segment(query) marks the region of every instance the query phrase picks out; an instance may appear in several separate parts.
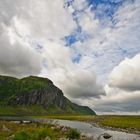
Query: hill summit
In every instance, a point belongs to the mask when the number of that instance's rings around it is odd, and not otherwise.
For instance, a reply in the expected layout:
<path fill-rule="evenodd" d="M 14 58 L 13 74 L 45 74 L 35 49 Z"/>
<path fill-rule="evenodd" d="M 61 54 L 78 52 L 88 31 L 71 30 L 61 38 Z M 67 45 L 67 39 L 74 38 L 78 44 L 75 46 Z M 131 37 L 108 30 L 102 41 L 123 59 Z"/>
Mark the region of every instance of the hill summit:
<path fill-rule="evenodd" d="M 71 102 L 71 101 L 64 96 L 62 91 L 57 87 L 54 85 L 52 81 L 46 78 L 31 76 L 20 79 L 15 78 L 7 76 L 0 76 L 0 115 L 39 115 L 60 114 L 69 114 L 90 115 L 95 115 L 95 112 L 88 107 L 84 106 L 80 106 Z"/>

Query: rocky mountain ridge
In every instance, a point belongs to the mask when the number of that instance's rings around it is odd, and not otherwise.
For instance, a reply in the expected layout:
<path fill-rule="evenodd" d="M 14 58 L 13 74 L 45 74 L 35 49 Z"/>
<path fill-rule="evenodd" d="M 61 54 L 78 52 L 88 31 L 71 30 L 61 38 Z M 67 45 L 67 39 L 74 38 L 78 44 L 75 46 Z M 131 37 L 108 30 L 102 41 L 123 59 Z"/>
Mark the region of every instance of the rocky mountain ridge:
<path fill-rule="evenodd" d="M 54 85 L 52 81 L 46 78 L 39 77 L 33 76 L 26 77 L 22 79 L 17 79 L 12 77 L 4 76 L 0 76 L 0 111 L 1 113 L 1 108 L 4 108 L 4 106 L 9 107 L 17 108 L 18 106 L 18 111 L 22 114 L 34 114 L 35 109 L 40 115 L 39 110 L 44 110 L 40 112 L 42 113 L 40 114 L 80 114 L 93 115 L 96 113 L 88 107 L 84 106 L 80 106 L 76 104 L 73 103 L 64 96 L 62 91 Z M 34 111 L 31 109 L 34 108 Z M 10 113 L 9 111 L 8 109 L 8 113 Z M 39 107 L 40 109 L 37 108 Z"/>

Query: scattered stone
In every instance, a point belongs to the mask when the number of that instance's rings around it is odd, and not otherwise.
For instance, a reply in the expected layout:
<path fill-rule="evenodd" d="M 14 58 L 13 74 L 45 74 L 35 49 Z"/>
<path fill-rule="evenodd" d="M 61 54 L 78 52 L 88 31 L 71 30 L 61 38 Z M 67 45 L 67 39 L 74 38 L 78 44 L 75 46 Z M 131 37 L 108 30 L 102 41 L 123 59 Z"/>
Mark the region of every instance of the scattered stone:
<path fill-rule="evenodd" d="M 30 124 L 32 122 L 30 121 L 22 121 L 22 123 L 26 124 Z"/>
<path fill-rule="evenodd" d="M 14 134 L 10 136 L 9 136 L 7 140 L 13 140 L 15 136 Z"/>
<path fill-rule="evenodd" d="M 59 140 L 69 140 L 69 138 L 59 138 Z"/>
<path fill-rule="evenodd" d="M 52 139 L 48 136 L 43 140 L 50 140 Z"/>
<path fill-rule="evenodd" d="M 110 134 L 106 133 L 104 133 L 103 136 L 103 138 L 108 139 L 112 137 Z"/>
<path fill-rule="evenodd" d="M 56 129 L 61 129 L 62 126 L 58 125 L 57 124 Z"/>
<path fill-rule="evenodd" d="M 53 126 L 50 128 L 53 130 L 55 130 L 55 127 Z"/>
<path fill-rule="evenodd" d="M 87 140 L 87 137 L 85 135 L 81 135 L 80 140 Z"/>
<path fill-rule="evenodd" d="M 21 121 L 10 121 L 13 123 L 17 124 L 21 124 L 23 122 Z"/>
<path fill-rule="evenodd" d="M 68 130 L 68 128 L 66 127 L 62 127 L 61 130 L 63 132 L 67 132 Z"/>
<path fill-rule="evenodd" d="M 3 124 L 2 127 L 3 132 L 4 131 L 10 132 L 12 131 Z"/>

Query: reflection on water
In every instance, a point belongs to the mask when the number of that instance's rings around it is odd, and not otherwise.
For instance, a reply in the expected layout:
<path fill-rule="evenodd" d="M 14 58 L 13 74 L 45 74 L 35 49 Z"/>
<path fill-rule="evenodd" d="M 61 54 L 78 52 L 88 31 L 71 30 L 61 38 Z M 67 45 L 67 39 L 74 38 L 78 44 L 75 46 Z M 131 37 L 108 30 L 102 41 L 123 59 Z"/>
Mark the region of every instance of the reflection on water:
<path fill-rule="evenodd" d="M 66 126 L 73 128 L 75 128 L 81 132 L 82 133 L 89 136 L 93 136 L 95 139 L 99 139 L 100 140 L 105 139 L 102 136 L 102 134 L 107 133 L 111 135 L 113 137 L 109 139 L 112 140 L 110 139 L 115 140 L 140 140 L 140 137 L 139 136 L 135 134 L 131 134 L 123 132 L 113 131 L 100 128 L 93 126 L 88 123 L 81 122 L 75 121 L 59 120 L 54 120 L 52 121 L 51 122 L 51 123 L 55 123 Z"/>
<path fill-rule="evenodd" d="M 36 122 L 47 122 L 53 124 L 57 124 L 73 128 L 75 128 L 83 134 L 89 136 L 93 136 L 93 138 L 99 140 L 103 140 L 102 134 L 107 133 L 111 135 L 112 137 L 108 140 L 140 140 L 140 136 L 139 136 L 135 134 L 130 134 L 128 133 L 115 131 L 109 130 L 104 129 L 96 127 L 88 123 L 81 122 L 77 121 L 59 120 L 55 119 L 35 119 L 24 117 L 0 117 L 0 119 L 9 120 L 28 120 Z"/>

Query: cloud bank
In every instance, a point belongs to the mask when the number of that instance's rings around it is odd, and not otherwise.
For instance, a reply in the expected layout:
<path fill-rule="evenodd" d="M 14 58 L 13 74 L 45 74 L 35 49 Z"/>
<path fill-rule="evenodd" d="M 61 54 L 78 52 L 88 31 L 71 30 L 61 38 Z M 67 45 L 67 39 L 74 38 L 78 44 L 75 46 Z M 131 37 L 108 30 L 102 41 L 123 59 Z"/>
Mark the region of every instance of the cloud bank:
<path fill-rule="evenodd" d="M 42 56 L 37 52 L 31 48 L 27 45 L 23 43 L 19 40 L 18 39 L 13 41 L 13 39 L 12 39 L 14 36 L 7 27 L 1 25 L 0 27 L 1 31 L 0 36 L 0 74 L 5 75 L 9 75 L 18 77 L 22 77 L 22 76 L 35 74 L 35 75 L 41 72 L 42 62 Z"/>
<path fill-rule="evenodd" d="M 100 112 L 103 112 L 101 111 L 108 113 L 108 112 L 112 112 L 112 114 L 117 113 L 123 113 L 125 114 L 127 112 L 134 114 L 139 114 L 140 112 L 140 89 L 140 79 L 139 74 L 140 66 L 139 61 L 140 63 L 140 54 L 138 54 L 131 59 L 129 59 L 127 58 L 121 62 L 118 66 L 114 67 L 114 68 L 110 74 L 109 77 L 108 81 L 108 85 L 105 86 L 105 90 L 107 94 L 107 95 L 100 100 L 96 101 L 95 109 L 96 109 Z"/>
<path fill-rule="evenodd" d="M 109 86 L 114 87 L 115 87 L 126 90 L 131 91 L 135 91 L 140 90 L 140 77 L 139 73 L 140 69 L 140 54 L 137 54 L 136 56 L 131 59 L 126 58 L 126 59 L 119 64 L 119 65 L 114 68 L 110 75 L 109 80 Z"/>

